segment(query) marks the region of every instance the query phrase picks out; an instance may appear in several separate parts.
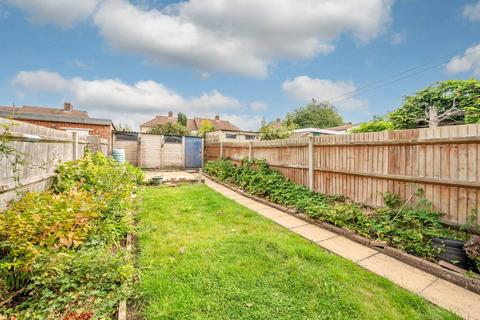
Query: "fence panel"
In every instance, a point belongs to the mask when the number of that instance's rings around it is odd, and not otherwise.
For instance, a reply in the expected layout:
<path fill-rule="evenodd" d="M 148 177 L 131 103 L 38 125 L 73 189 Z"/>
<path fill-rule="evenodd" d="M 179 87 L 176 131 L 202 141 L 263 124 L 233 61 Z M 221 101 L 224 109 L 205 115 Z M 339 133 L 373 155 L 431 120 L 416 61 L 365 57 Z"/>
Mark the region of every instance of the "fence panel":
<path fill-rule="evenodd" d="M 0 118 L 0 135 L 3 137 L 1 143 L 3 147 L 11 148 L 12 152 L 2 153 L 0 156 L 0 208 L 4 208 L 9 200 L 16 199 L 21 191 L 44 191 L 50 187 L 55 168 L 59 163 L 83 157 L 85 148 L 88 144 L 86 140 L 79 138 L 75 141 L 71 133 L 35 125 L 27 123 Z M 14 162 L 15 154 L 20 161 Z"/>
<path fill-rule="evenodd" d="M 422 129 L 329 136 L 311 137 L 313 145 L 312 166 L 309 165 L 308 138 L 244 143 L 206 143 L 206 161 L 223 156 L 238 161 L 250 155 L 254 159 L 263 159 L 289 179 L 309 187 L 309 170 L 313 177 L 312 186 L 315 191 L 327 194 L 342 194 L 356 202 L 374 206 L 384 206 L 383 195 L 387 192 L 398 194 L 404 201 L 411 203 L 418 201 L 416 193 L 419 189 L 423 190 L 425 196 L 433 205 L 435 210 L 443 212 L 445 221 L 454 224 L 464 224 L 470 221 L 480 224 L 479 204 L 480 198 L 480 126 L 475 124 Z"/>

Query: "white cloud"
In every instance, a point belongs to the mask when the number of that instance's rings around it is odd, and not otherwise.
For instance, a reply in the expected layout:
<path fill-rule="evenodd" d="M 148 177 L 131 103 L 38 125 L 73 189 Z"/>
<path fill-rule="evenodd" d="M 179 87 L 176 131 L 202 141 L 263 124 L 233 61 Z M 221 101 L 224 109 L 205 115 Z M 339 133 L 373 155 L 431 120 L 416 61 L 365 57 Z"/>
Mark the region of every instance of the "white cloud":
<path fill-rule="evenodd" d="M 221 117 L 222 119 L 230 121 L 231 123 L 244 130 L 248 130 L 255 131 L 259 130 L 262 121 L 262 117 L 258 116 L 241 115 L 229 114 L 222 114 Z"/>
<path fill-rule="evenodd" d="M 281 59 L 299 60 L 311 58 L 321 53 L 331 52 L 334 48 L 334 41 L 340 34 L 348 32 L 353 34 L 358 41 L 365 42 L 381 34 L 391 21 L 390 12 L 394 0 L 344 0 L 340 1 L 318 0 L 190 0 L 166 7 L 162 10 L 137 7 L 125 0 L 109 0 L 104 2 L 94 16 L 95 24 L 99 27 L 100 33 L 114 49 L 140 54 L 157 63 L 182 65 L 206 71 L 218 71 L 258 77 L 267 77 L 269 66 Z"/>
<path fill-rule="evenodd" d="M 68 27 L 91 16 L 97 6 L 101 0 L 74 0 L 76 1 L 68 0 L 5 0 L 9 3 L 25 11 L 29 17 L 30 20 L 36 23 L 52 23 L 64 27 Z"/>
<path fill-rule="evenodd" d="M 446 66 L 447 72 L 452 73 L 459 73 L 473 71 L 475 75 L 480 75 L 480 43 L 469 48 L 465 51 L 464 55 L 460 55 L 453 58 L 450 61 Z"/>
<path fill-rule="evenodd" d="M 479 1 L 475 4 L 468 4 L 464 6 L 463 12 L 463 16 L 472 22 L 480 22 L 480 1 Z"/>
<path fill-rule="evenodd" d="M 132 85 L 123 82 L 117 79 L 85 80 L 81 78 L 64 78 L 58 73 L 39 70 L 41 71 L 23 71 L 18 73 L 13 81 L 15 87 L 28 91 L 37 91 L 63 94 L 67 100 L 97 116 L 101 115 L 110 117 L 116 122 L 124 122 L 142 118 L 144 122 L 154 115 L 173 111 L 177 112 L 182 111 L 191 116 L 211 116 L 215 113 L 220 113 L 226 110 L 234 111 L 242 108 L 241 102 L 234 97 L 226 96 L 215 90 L 207 93 L 202 93 L 199 97 L 186 98 L 160 83 L 153 81 L 139 81 Z"/>
<path fill-rule="evenodd" d="M 399 45 L 405 43 L 407 39 L 407 33 L 405 30 L 401 30 L 403 31 L 393 33 L 390 37 L 390 43 L 393 45 Z"/>
<path fill-rule="evenodd" d="M 142 55 L 151 61 L 162 64 L 192 67 L 201 71 L 231 73 L 262 78 L 267 76 L 270 67 L 280 60 L 299 60 L 313 58 L 319 54 L 332 52 L 335 48 L 335 41 L 342 33 L 350 33 L 359 43 L 364 43 L 384 32 L 391 21 L 391 9 L 394 0 L 196 0 L 182 1 L 160 9 L 153 8 L 157 5 L 145 5 L 151 1 L 105 0 L 5 0 L 9 3 L 25 11 L 33 22 L 47 22 L 67 27 L 91 17 L 102 35 L 113 49 Z"/>
<path fill-rule="evenodd" d="M 262 111 L 266 110 L 268 106 L 267 105 L 265 102 L 261 101 L 254 101 L 250 103 L 250 109 L 253 111 Z"/>
<path fill-rule="evenodd" d="M 335 107 L 341 111 L 357 111 L 366 112 L 368 106 L 365 100 L 356 99 L 351 97 L 354 93 L 356 89 L 355 85 L 351 82 L 339 81 L 333 81 L 325 79 L 321 79 L 311 78 L 307 76 L 300 76 L 284 82 L 282 88 L 291 98 L 304 102 L 308 102 L 315 98 L 318 102 L 331 101 Z"/>

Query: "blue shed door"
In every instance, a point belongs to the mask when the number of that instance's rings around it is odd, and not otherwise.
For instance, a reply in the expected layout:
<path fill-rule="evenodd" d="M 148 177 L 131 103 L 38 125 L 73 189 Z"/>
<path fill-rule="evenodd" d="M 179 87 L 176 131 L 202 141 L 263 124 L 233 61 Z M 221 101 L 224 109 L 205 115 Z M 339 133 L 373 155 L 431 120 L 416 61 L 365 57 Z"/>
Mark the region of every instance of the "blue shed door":
<path fill-rule="evenodd" d="M 198 137 L 185 137 L 185 168 L 201 168 L 203 163 L 202 158 L 202 138 Z"/>

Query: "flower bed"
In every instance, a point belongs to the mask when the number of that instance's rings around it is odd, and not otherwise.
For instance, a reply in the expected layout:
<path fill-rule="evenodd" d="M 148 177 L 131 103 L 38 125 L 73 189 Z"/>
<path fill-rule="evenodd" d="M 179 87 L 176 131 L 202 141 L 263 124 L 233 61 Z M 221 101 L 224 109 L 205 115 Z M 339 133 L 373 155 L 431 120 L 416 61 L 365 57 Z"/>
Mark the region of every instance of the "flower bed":
<path fill-rule="evenodd" d="M 315 219 L 329 223 L 339 227 L 348 229 L 362 236 L 372 239 L 385 242 L 391 246 L 417 256 L 433 260 L 437 252 L 431 243 L 433 237 L 441 237 L 467 239 L 468 235 L 445 227 L 440 221 L 441 214 L 432 210 L 430 203 L 423 198 L 420 189 L 417 193 L 418 200 L 416 205 L 412 207 L 405 206 L 394 194 L 384 194 L 387 207 L 373 210 L 367 210 L 359 204 L 352 203 L 340 196 L 328 196 L 313 192 L 301 185 L 296 184 L 286 179 L 278 172 L 269 168 L 265 161 L 250 161 L 244 160 L 238 167 L 227 160 L 210 161 L 205 168 L 206 173 L 220 180 L 239 187 L 250 194 L 266 198 L 270 201 L 292 208 Z"/>
<path fill-rule="evenodd" d="M 58 167 L 51 190 L 43 193 L 27 193 L 18 201 L 10 205 L 5 211 L 0 213 L 0 305 L 0 317 L 5 316 L 22 319 L 102 319 L 111 317 L 115 312 L 119 301 L 131 292 L 131 281 L 134 269 L 126 254 L 121 248 L 121 243 L 132 229 L 132 220 L 129 214 L 132 206 L 131 195 L 142 178 L 142 172 L 128 165 L 121 165 L 99 153 L 93 154 L 88 153 L 83 159 L 63 164 Z"/>

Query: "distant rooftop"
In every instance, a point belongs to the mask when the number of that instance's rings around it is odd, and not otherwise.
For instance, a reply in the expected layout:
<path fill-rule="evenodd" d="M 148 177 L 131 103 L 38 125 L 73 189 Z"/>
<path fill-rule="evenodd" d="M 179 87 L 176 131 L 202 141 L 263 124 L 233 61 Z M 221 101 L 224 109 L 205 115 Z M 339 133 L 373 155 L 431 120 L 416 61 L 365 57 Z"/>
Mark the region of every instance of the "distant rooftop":
<path fill-rule="evenodd" d="M 191 131 L 198 131 L 204 121 L 209 121 L 213 126 L 217 130 L 227 130 L 236 131 L 240 129 L 226 120 L 221 120 L 219 115 L 212 119 L 196 117 L 187 119 L 187 128 Z M 178 118 L 172 113 L 174 112 L 169 112 L 167 116 L 161 116 L 159 115 L 152 119 L 142 124 L 141 124 L 140 128 L 145 130 L 159 124 L 176 123 Z"/>
<path fill-rule="evenodd" d="M 17 106 L 0 106 L 0 117 L 7 117 L 19 120 L 29 120 L 46 121 L 63 122 L 76 123 L 93 124 L 108 125 L 113 124 L 111 120 L 107 119 L 89 118 L 87 111 L 75 110 L 71 103 L 65 102 L 63 108 L 58 109 L 49 107 L 29 106 L 15 107 Z"/>

